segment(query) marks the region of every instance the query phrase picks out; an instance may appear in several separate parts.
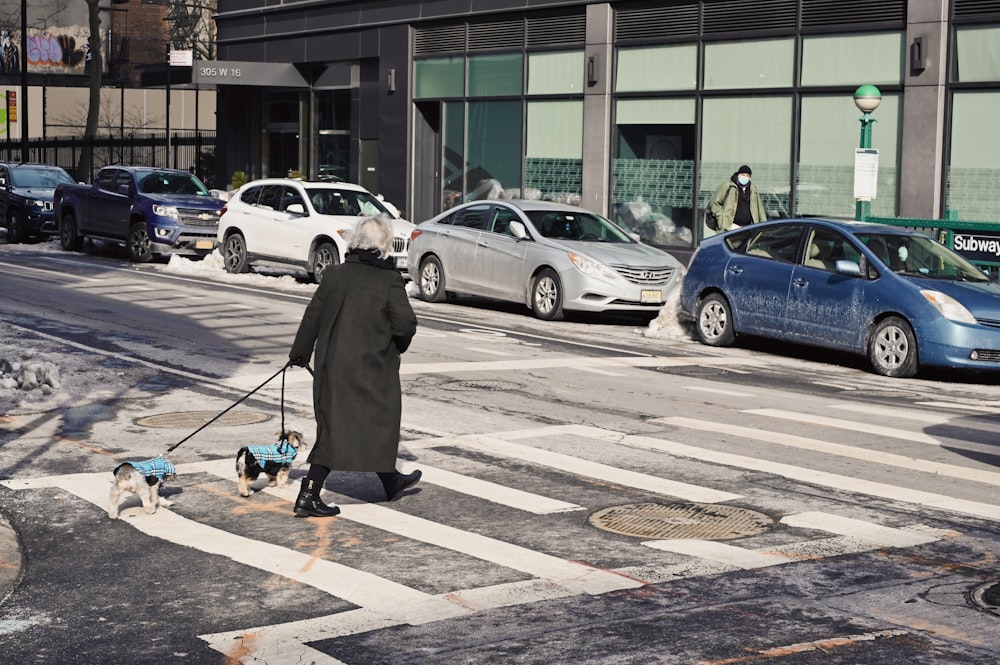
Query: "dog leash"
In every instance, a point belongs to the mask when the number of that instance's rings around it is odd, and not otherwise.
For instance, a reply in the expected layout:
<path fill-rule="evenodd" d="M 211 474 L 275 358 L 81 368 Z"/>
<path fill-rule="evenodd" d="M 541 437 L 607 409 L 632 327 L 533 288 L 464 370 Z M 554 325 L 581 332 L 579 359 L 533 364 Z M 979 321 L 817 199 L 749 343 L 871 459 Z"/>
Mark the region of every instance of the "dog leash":
<path fill-rule="evenodd" d="M 285 433 L 284 418 L 284 413 L 285 373 L 289 367 L 299 365 L 303 367 L 309 372 L 311 376 L 314 376 L 313 370 L 309 367 L 308 363 L 293 363 L 290 361 L 259 385 L 218 414 L 203 424 L 190 434 L 168 448 L 165 454 L 171 452 L 182 444 L 207 427 L 244 401 L 273 380 L 280 374 L 282 375 L 281 400 L 281 432 Z"/>

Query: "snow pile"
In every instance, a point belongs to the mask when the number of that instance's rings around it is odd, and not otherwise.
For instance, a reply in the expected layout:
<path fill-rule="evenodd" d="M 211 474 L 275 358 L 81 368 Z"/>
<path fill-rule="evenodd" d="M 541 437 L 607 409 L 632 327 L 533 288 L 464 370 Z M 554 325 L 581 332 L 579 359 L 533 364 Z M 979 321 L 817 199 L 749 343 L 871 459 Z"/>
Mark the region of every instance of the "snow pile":
<path fill-rule="evenodd" d="M 36 360 L 37 353 L 35 349 L 19 349 L 5 344 L 0 350 L 0 390 L 7 391 L 21 390 L 26 391 L 40 390 L 43 395 L 50 395 L 61 387 L 59 368 L 52 362 L 40 360 Z"/>
<path fill-rule="evenodd" d="M 680 288 L 675 288 L 668 296 L 657 317 L 650 322 L 642 334 L 646 337 L 677 340 L 691 340 L 691 335 L 688 327 L 680 321 L 678 317 Z"/>

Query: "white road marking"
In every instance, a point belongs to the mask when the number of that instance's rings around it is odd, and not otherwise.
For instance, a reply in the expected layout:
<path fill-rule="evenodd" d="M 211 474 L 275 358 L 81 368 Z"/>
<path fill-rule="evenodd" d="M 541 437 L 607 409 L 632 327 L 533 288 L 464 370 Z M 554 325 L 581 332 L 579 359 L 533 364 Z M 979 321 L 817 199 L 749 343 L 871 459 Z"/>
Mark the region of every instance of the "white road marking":
<path fill-rule="evenodd" d="M 410 447 L 436 447 L 448 445 L 456 445 L 471 448 L 499 456 L 527 461 L 577 475 L 684 499 L 691 501 L 714 503 L 738 499 L 740 495 L 627 470 L 567 455 L 509 442 L 503 433 L 495 436 L 481 435 L 460 436 L 407 442 Z"/>
<path fill-rule="evenodd" d="M 994 415 L 1000 415 L 1000 410 L 995 402 L 991 403 L 987 402 L 978 405 L 950 402 L 926 401 L 928 402 L 919 402 L 916 404 L 938 408 L 958 409 L 969 410 Z"/>
<path fill-rule="evenodd" d="M 646 356 L 598 357 L 582 357 L 576 356 L 556 357 L 549 355 L 543 358 L 526 358 L 504 361 L 489 361 L 425 363 L 403 363 L 400 369 L 401 375 L 450 373 L 465 372 L 483 372 L 518 371 L 538 369 L 570 369 L 589 368 L 608 369 L 632 367 L 671 367 L 695 365 L 724 365 L 729 367 L 735 363 L 750 365 L 760 364 L 762 360 L 750 358 L 741 359 L 708 357 L 668 357 Z"/>
<path fill-rule="evenodd" d="M 827 427 L 852 431 L 890 438 L 938 446 L 942 445 L 938 439 L 922 433 L 904 431 L 897 428 L 857 422 L 811 414 L 807 414 L 777 409 L 749 409 L 741 412 L 751 414 Z"/>
<path fill-rule="evenodd" d="M 697 386 L 690 385 L 685 386 L 685 390 L 703 392 L 738 397 L 754 397 L 753 393 L 742 392 L 703 386 Z"/>
<path fill-rule="evenodd" d="M 492 349 L 488 349 L 480 347 L 465 347 L 465 350 L 483 354 L 488 355 L 492 355 L 496 356 L 507 357 L 514 356 L 515 354 L 509 352 L 499 351 Z"/>
<path fill-rule="evenodd" d="M 732 435 L 796 448 L 896 467 L 993 485 L 1000 486 L 1000 473 L 982 470 L 970 467 L 949 464 L 862 448 L 760 429 L 699 420 L 682 417 L 655 418 L 655 422 L 691 429 Z"/>
<path fill-rule="evenodd" d="M 714 561 L 742 569 L 751 569 L 786 564 L 796 560 L 775 554 L 751 550 L 720 542 L 694 539 L 672 540 L 659 540 L 643 542 L 645 546 L 663 551 L 672 552 Z"/>
<path fill-rule="evenodd" d="M 939 540 L 935 536 L 883 526 L 864 521 L 816 511 L 811 511 L 786 516 L 781 519 L 782 523 L 794 527 L 825 531 L 872 542 L 882 547 L 908 547 L 925 544 Z"/>
<path fill-rule="evenodd" d="M 539 515 L 584 510 L 582 506 L 546 497 L 438 468 L 428 466 L 422 463 L 400 462 L 400 470 L 407 473 L 415 469 L 420 469 L 422 473 L 421 481 L 498 504 Z"/>

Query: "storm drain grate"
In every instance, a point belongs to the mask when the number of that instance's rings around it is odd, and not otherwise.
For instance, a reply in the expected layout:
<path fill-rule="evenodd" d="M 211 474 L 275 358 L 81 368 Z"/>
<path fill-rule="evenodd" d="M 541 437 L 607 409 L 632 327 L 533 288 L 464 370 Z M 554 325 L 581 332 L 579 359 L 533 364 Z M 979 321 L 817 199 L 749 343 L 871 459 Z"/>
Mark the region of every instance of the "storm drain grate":
<path fill-rule="evenodd" d="M 521 389 L 523 385 L 513 382 L 498 380 L 467 380 L 465 381 L 455 381 L 444 384 L 440 387 L 450 390 L 454 390 L 463 391 L 467 390 L 486 391 L 496 391 L 500 392 Z"/>
<path fill-rule="evenodd" d="M 175 412 L 144 417 L 136 420 L 135 424 L 146 427 L 155 428 L 179 428 L 200 427 L 220 414 L 216 412 Z M 212 423 L 211 427 L 220 427 L 246 425 L 264 422 L 270 419 L 270 415 L 254 412 L 230 412 L 222 415 Z"/>
<path fill-rule="evenodd" d="M 775 523 L 768 515 L 751 510 L 723 505 L 692 503 L 661 504 L 657 503 L 641 503 L 608 507 L 592 513 L 589 518 L 590 523 L 597 528 L 622 535 L 651 539 L 682 539 L 727 540 L 760 534 L 770 529 Z"/>

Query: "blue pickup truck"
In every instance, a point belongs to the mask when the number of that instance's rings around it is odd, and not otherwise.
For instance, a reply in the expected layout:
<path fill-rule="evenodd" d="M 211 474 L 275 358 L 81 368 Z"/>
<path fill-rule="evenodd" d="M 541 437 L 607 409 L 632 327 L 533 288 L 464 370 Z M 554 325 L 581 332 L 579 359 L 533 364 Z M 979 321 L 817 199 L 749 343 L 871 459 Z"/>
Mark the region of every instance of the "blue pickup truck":
<path fill-rule="evenodd" d="M 73 178 L 61 167 L 43 164 L 0 162 L 0 218 L 6 227 L 8 243 L 20 243 L 32 237 L 47 237 L 55 234 L 57 230 L 53 212 L 53 193 L 58 184 L 74 184 Z"/>
<path fill-rule="evenodd" d="M 124 243 L 132 262 L 149 262 L 154 256 L 168 254 L 202 257 L 213 252 L 220 214 L 225 202 L 213 196 L 197 177 L 185 171 L 147 167 L 106 166 L 99 171 L 92 185 L 70 184 L 59 185 L 54 192 L 53 201 L 61 245 L 66 251 L 78 251 L 85 237 Z"/>

